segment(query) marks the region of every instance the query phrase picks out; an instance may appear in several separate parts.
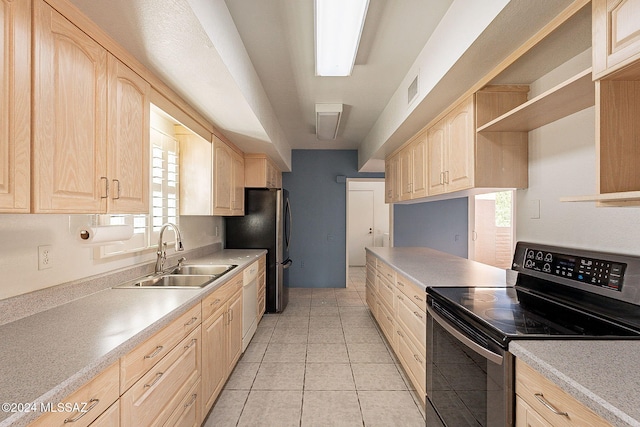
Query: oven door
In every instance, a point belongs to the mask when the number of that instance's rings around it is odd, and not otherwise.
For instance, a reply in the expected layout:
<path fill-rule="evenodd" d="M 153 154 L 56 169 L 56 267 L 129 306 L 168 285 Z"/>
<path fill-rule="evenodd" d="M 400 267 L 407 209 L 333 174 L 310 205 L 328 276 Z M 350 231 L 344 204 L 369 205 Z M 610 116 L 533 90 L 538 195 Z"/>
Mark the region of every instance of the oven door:
<path fill-rule="evenodd" d="M 512 426 L 515 399 L 513 387 L 513 356 L 490 340 L 482 338 L 482 334 L 439 305 L 427 307 L 427 392 L 428 402 L 432 407 L 427 409 L 427 426 L 443 425 L 449 427 L 477 426 L 500 427 Z"/>

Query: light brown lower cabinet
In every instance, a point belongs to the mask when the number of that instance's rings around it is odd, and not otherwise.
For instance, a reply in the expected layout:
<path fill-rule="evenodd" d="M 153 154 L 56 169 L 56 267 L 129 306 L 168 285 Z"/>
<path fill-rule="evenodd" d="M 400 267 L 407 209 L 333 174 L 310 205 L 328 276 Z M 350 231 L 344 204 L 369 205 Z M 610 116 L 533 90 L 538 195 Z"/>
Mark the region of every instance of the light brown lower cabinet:
<path fill-rule="evenodd" d="M 203 313 L 209 314 L 204 318 L 203 327 L 203 338 L 202 359 L 203 363 L 202 376 L 202 402 L 201 419 L 205 418 L 215 402 L 231 372 L 240 357 L 242 350 L 242 287 L 243 275 L 239 274 L 203 300 Z M 212 311 L 211 307 L 216 307 Z"/>
<path fill-rule="evenodd" d="M 199 326 L 183 340 L 126 392 L 121 398 L 121 426 L 163 426 L 177 409 L 178 411 L 182 401 L 191 396 L 190 391 L 198 382 L 200 378 L 201 360 L 201 328 Z"/>
<path fill-rule="evenodd" d="M 60 403 L 67 405 L 72 409 L 77 406 L 78 411 L 68 411 L 64 409 L 58 412 L 56 406 L 34 421 L 31 426 L 45 427 L 64 426 L 79 426 L 84 427 L 89 425 L 113 404 L 117 401 L 119 396 L 118 363 L 116 362 L 97 376 L 69 396 Z"/>
<path fill-rule="evenodd" d="M 366 301 L 373 315 L 392 348 L 424 405 L 426 401 L 426 292 L 382 261 L 368 254 L 367 259 L 366 292 Z"/>
<path fill-rule="evenodd" d="M 567 393 L 554 383 L 525 363 L 517 358 L 516 363 L 516 427 L 535 427 L 539 426 L 570 427 L 584 426 L 597 427 L 612 427 L 609 423 Z"/>

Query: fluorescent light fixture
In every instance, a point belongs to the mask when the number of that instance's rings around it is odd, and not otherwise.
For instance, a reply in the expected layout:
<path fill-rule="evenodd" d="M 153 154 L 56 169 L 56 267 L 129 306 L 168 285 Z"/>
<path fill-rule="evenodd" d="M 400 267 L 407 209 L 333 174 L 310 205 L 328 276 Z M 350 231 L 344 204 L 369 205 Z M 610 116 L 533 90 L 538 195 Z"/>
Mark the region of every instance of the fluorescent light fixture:
<path fill-rule="evenodd" d="M 336 139 L 340 120 L 343 108 L 343 104 L 316 104 L 316 135 L 318 140 L 332 140 Z"/>
<path fill-rule="evenodd" d="M 369 0 L 315 0 L 315 36 L 316 76 L 347 76 L 351 75 L 368 7 Z"/>

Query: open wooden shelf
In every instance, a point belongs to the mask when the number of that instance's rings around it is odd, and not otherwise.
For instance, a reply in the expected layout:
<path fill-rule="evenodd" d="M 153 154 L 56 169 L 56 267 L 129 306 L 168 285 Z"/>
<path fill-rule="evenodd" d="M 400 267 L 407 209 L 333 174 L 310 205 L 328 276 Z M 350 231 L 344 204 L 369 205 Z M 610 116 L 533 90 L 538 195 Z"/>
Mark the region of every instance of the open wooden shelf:
<path fill-rule="evenodd" d="M 631 205 L 636 205 L 640 204 L 640 191 L 627 191 L 629 192 L 606 193 L 594 195 L 574 196 L 560 198 L 560 202 L 597 202 L 604 206 L 608 205 L 612 206 Z"/>
<path fill-rule="evenodd" d="M 573 77 L 530 100 L 477 129 L 478 132 L 516 132 L 523 131 L 527 132 L 553 122 L 574 113 L 595 105 L 595 85 L 592 79 L 591 67 Z"/>

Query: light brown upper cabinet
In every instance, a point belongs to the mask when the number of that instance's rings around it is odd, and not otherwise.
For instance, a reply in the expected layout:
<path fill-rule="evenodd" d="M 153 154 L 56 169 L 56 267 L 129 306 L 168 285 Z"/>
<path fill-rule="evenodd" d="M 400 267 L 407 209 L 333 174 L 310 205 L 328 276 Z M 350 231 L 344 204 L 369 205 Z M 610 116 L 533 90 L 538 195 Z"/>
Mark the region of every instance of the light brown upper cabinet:
<path fill-rule="evenodd" d="M 30 1 L 13 1 L 1 0 L 0 5 L 0 57 L 4 59 L 0 67 L 0 83 L 4 93 L 0 100 L 0 212 L 29 212 L 30 206 L 30 106 L 31 88 L 30 83 L 31 67 L 30 63 L 31 53 L 31 34 Z"/>
<path fill-rule="evenodd" d="M 149 85 L 118 60 L 110 56 L 104 48 L 41 0 L 35 0 L 34 5 L 34 64 L 33 145 L 34 149 L 33 174 L 34 213 L 100 213 L 105 212 L 138 213 L 148 212 L 149 160 Z"/>
<path fill-rule="evenodd" d="M 245 171 L 245 187 L 250 188 L 280 188 L 282 185 L 282 175 L 277 167 L 265 154 L 257 153 L 245 153 L 244 157 Z"/>
<path fill-rule="evenodd" d="M 426 196 L 427 194 L 427 179 L 425 171 L 427 160 L 426 155 L 427 151 L 426 132 L 422 132 L 411 141 L 399 154 L 399 164 L 400 170 L 399 174 L 400 180 L 400 200 L 409 200 Z"/>
<path fill-rule="evenodd" d="M 429 195 L 433 195 L 471 188 L 474 184 L 473 176 L 474 172 L 474 153 L 475 129 L 473 96 L 471 96 L 449 113 L 444 119 L 437 123 L 433 130 L 429 129 L 427 138 L 428 144 Z"/>
<path fill-rule="evenodd" d="M 385 161 L 385 203 L 392 203 L 400 201 L 402 190 L 401 176 L 400 175 L 401 171 L 400 164 L 401 162 L 400 157 L 400 153 L 396 153 Z"/>
<path fill-rule="evenodd" d="M 221 216 L 239 216 L 244 215 L 244 160 L 243 155 L 230 147 L 218 138 L 214 136 L 213 148 L 214 152 L 214 197 L 213 214 Z"/>
<path fill-rule="evenodd" d="M 612 72 L 620 69 L 639 59 L 640 59 L 640 0 L 592 0 L 593 35 L 593 76 L 595 80 L 601 78 Z"/>
<path fill-rule="evenodd" d="M 212 143 L 199 136 L 182 126 L 178 125 L 175 128 L 176 137 L 180 142 L 180 215 L 213 215 L 213 164 Z"/>

